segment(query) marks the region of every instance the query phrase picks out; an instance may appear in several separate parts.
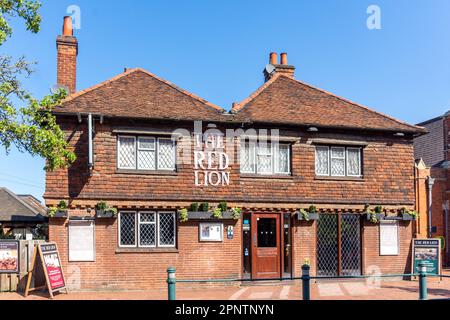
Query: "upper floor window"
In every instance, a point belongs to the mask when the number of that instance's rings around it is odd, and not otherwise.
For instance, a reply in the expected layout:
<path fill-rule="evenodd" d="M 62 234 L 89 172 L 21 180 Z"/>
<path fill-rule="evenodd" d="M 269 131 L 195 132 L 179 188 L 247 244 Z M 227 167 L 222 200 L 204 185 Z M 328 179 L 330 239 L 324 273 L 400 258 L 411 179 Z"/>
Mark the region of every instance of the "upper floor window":
<path fill-rule="evenodd" d="M 269 143 L 265 144 L 247 142 L 241 143 L 240 162 L 241 173 L 268 175 L 285 174 L 283 175 L 290 174 L 290 168 L 291 148 L 289 144 L 273 144 Z"/>
<path fill-rule="evenodd" d="M 362 177 L 362 166 L 361 155 L 362 149 L 358 147 L 342 147 L 316 146 L 315 169 L 316 175 L 321 176 L 326 176 L 343 177 L 347 176 L 352 177 Z"/>
<path fill-rule="evenodd" d="M 175 142 L 168 138 L 162 138 L 143 136 L 136 137 L 134 136 L 118 136 L 118 155 L 117 160 L 119 169 L 150 170 L 166 170 L 175 171 Z"/>

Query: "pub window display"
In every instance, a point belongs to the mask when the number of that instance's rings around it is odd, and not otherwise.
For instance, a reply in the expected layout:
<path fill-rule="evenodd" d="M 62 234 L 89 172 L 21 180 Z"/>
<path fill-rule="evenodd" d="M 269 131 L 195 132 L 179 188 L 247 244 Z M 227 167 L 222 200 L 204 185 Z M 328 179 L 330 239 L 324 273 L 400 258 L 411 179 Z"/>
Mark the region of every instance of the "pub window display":
<path fill-rule="evenodd" d="M 291 172 L 290 164 L 291 154 L 291 147 L 289 144 L 245 142 L 241 144 L 240 161 L 241 173 L 249 174 L 270 175 L 289 175 Z"/>
<path fill-rule="evenodd" d="M 131 248 L 136 247 L 145 248 L 168 247 L 175 247 L 176 241 L 176 220 L 174 212 L 158 212 L 148 211 L 134 212 L 131 211 L 127 212 L 120 212 L 119 217 L 119 247 L 127 247 Z"/>
<path fill-rule="evenodd" d="M 141 136 L 119 136 L 117 146 L 117 166 L 119 169 L 138 170 L 157 171 L 155 170 L 174 171 L 176 167 L 175 162 L 175 143 L 172 139 L 168 138 Z"/>

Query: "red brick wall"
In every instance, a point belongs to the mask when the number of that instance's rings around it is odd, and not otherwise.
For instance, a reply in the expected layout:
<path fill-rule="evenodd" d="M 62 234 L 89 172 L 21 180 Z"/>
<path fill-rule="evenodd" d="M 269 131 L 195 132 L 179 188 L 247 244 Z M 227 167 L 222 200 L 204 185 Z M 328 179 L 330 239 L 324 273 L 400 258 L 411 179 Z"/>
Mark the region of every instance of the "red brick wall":
<path fill-rule="evenodd" d="M 74 93 L 76 90 L 76 79 L 77 51 L 77 47 L 76 38 L 64 36 L 60 36 L 57 40 L 57 83 L 65 86 L 69 89 L 69 93 Z"/>
<path fill-rule="evenodd" d="M 99 219 L 95 220 L 96 255 L 95 262 L 68 262 L 68 221 L 57 218 L 51 218 L 49 232 L 51 241 L 56 241 L 59 247 L 60 256 L 69 286 L 75 289 L 79 289 L 75 283 L 79 274 L 81 289 L 106 289 L 110 290 L 129 289 L 133 290 L 142 289 L 166 289 L 167 269 L 170 265 L 176 268 L 176 275 L 178 279 L 204 279 L 212 277 L 221 278 L 242 278 L 242 254 L 241 223 L 234 221 L 224 221 L 224 242 L 199 242 L 199 222 L 190 221 L 178 224 L 177 231 L 178 253 L 142 252 L 118 252 L 117 219 Z M 234 226 L 234 239 L 227 239 L 226 230 L 228 225 Z M 70 215 L 90 215 L 82 210 L 71 210 Z"/>

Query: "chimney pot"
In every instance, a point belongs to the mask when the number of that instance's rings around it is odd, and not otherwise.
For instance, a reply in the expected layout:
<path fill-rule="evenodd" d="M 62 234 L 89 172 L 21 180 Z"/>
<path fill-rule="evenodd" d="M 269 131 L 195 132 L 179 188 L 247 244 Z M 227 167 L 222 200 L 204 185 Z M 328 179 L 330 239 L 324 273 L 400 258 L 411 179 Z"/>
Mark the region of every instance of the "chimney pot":
<path fill-rule="evenodd" d="M 286 65 L 288 64 L 287 59 L 287 53 L 281 53 L 280 56 L 280 61 L 281 59 L 280 64 L 282 65 Z"/>
<path fill-rule="evenodd" d="M 63 30 L 63 36 L 73 36 L 73 29 L 72 20 L 71 16 L 66 16 L 64 17 Z"/>
<path fill-rule="evenodd" d="M 275 65 L 278 63 L 277 59 L 278 61 L 277 57 L 277 53 L 273 52 L 271 52 L 269 58 L 269 63 L 273 65 Z"/>

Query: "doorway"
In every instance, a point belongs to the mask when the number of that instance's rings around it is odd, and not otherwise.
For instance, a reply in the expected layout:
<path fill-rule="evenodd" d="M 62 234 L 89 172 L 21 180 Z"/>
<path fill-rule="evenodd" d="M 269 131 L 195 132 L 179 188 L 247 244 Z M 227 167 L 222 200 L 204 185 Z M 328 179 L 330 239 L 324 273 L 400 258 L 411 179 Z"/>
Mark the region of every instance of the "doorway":
<path fill-rule="evenodd" d="M 361 219 L 359 215 L 353 214 L 321 214 L 317 223 L 317 276 L 361 275 Z"/>
<path fill-rule="evenodd" d="M 280 278 L 281 273 L 280 238 L 280 214 L 252 214 L 252 278 L 257 279 Z"/>

